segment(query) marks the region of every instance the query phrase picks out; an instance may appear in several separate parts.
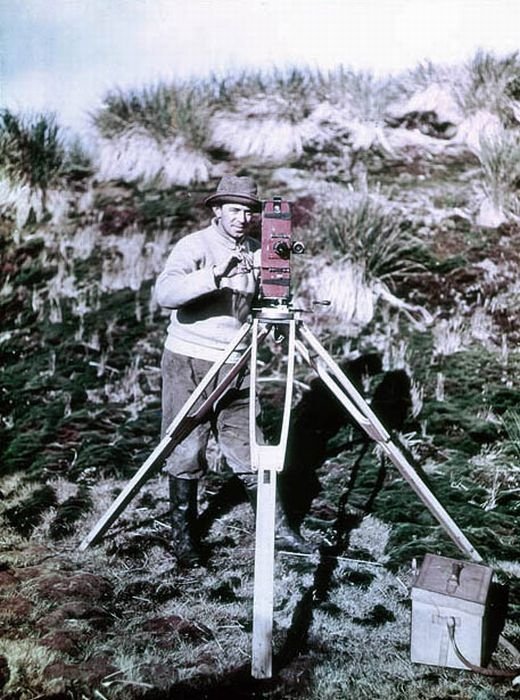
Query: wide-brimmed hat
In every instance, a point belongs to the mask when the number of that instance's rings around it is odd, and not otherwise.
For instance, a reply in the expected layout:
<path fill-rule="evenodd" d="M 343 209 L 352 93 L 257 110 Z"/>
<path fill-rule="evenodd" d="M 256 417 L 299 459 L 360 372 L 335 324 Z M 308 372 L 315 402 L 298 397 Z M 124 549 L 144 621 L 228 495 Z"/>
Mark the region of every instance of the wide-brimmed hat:
<path fill-rule="evenodd" d="M 260 211 L 262 206 L 262 202 L 257 196 L 257 185 L 251 177 L 247 176 L 236 176 L 228 175 L 222 177 L 214 194 L 207 197 L 204 201 L 205 205 L 210 207 L 217 206 L 227 203 L 236 203 L 248 206 L 255 211 Z"/>

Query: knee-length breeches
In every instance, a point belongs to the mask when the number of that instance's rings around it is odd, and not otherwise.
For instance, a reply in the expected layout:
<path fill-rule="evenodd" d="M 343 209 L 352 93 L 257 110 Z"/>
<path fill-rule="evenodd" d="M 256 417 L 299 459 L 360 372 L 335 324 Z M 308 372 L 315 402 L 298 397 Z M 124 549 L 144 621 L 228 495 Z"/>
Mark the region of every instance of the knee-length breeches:
<path fill-rule="evenodd" d="M 166 461 L 165 470 L 176 477 L 196 479 L 201 477 L 207 469 L 206 450 L 210 434 L 214 434 L 226 462 L 234 473 L 247 473 L 251 471 L 249 430 L 249 373 L 246 369 L 234 381 L 214 405 L 205 422 L 195 428 L 175 449 Z M 162 378 L 162 425 L 161 430 L 163 436 L 177 414 L 212 366 L 211 362 L 174 353 L 165 348 L 161 364 Z M 202 399 L 207 397 L 227 372 L 230 366 L 225 364 L 203 394 Z"/>

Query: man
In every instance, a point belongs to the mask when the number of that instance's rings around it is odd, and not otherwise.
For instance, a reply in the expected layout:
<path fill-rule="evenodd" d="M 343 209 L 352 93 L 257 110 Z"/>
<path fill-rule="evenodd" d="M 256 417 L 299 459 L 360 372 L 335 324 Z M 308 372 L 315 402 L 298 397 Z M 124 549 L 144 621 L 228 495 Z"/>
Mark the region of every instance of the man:
<path fill-rule="evenodd" d="M 172 310 L 162 361 L 162 430 L 163 434 L 214 362 L 221 359 L 223 351 L 247 319 L 258 287 L 259 242 L 248 235 L 253 215 L 262 209 L 255 182 L 250 177 L 224 176 L 220 182 L 215 193 L 204 201 L 212 209 L 214 217 L 209 226 L 180 240 L 173 249 L 155 286 L 158 304 Z M 207 421 L 198 427 L 176 447 L 165 468 L 169 474 L 172 532 L 177 556 L 184 564 L 198 560 L 198 545 L 196 531 L 198 481 L 207 470 L 206 449 L 211 431 L 216 436 L 223 458 L 232 471 L 242 480 L 252 504 L 256 502 L 256 475 L 251 472 L 249 437 L 249 389 L 247 372 L 241 372 L 235 381 L 217 401 Z M 282 510 L 277 508 L 278 536 L 284 546 L 302 550 L 307 546 L 299 534 L 289 528 Z M 228 361 L 235 362 L 241 354 L 239 349 Z"/>

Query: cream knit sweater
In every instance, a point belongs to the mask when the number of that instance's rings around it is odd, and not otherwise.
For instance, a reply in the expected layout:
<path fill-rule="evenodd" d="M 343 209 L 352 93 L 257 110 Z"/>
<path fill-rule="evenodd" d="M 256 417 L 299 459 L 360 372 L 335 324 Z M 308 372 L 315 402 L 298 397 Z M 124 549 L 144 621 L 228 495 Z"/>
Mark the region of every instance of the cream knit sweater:
<path fill-rule="evenodd" d="M 260 242 L 252 238 L 244 236 L 239 242 L 219 230 L 214 219 L 210 226 L 183 238 L 174 246 L 156 283 L 156 296 L 159 304 L 172 310 L 165 343 L 165 347 L 174 352 L 214 362 L 222 358 L 222 352 L 248 318 L 257 289 Z M 223 277 L 217 287 L 213 273 L 213 267 L 224 261 L 235 251 L 240 252 L 243 260 L 227 277 Z M 232 363 L 238 358 L 241 348 L 228 359 Z"/>

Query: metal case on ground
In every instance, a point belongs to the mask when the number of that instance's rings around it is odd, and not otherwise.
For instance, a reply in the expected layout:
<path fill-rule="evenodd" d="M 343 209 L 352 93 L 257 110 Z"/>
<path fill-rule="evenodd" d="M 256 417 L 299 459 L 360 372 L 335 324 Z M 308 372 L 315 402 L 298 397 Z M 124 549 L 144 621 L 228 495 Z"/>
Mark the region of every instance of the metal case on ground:
<path fill-rule="evenodd" d="M 455 643 L 461 653 L 472 665 L 483 666 L 487 664 L 496 644 L 497 630 L 503 623 L 503 606 L 497 605 L 495 588 L 492 583 L 493 569 L 483 565 L 430 554 L 426 553 L 417 579 L 412 588 L 411 662 L 440 666 L 467 669 L 467 665 L 456 655 Z M 450 624 L 454 633 L 454 640 L 450 636 Z"/>

